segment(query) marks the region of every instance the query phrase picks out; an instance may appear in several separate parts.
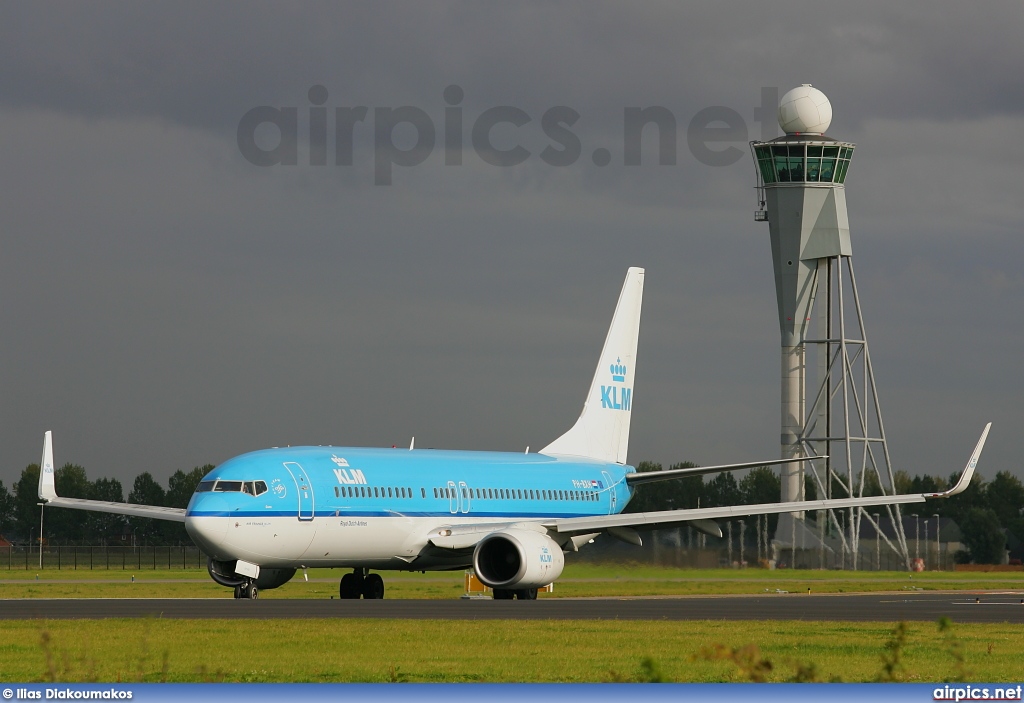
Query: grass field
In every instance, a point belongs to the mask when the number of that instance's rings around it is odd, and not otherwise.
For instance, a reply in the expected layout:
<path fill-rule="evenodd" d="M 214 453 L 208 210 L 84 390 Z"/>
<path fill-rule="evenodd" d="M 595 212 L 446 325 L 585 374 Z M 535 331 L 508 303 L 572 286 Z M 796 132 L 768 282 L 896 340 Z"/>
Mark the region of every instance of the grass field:
<path fill-rule="evenodd" d="M 626 564 L 606 565 L 570 564 L 555 585 L 555 592 L 541 597 L 566 597 L 660 595 L 733 594 L 785 591 L 818 593 L 929 590 L 1024 590 L 1024 574 L 1013 573 L 928 572 L 911 575 L 905 572 L 804 571 L 750 569 L 744 570 L 699 570 L 666 568 Z M 150 597 L 231 597 L 230 590 L 214 584 L 204 569 L 143 571 L 99 570 L 62 570 L 28 571 L 16 570 L 0 570 L 0 598 L 106 597 L 111 598 Z M 384 572 L 388 598 L 455 598 L 463 593 L 463 573 L 459 572 L 421 573 Z M 310 569 L 307 582 L 300 571 L 290 583 L 278 589 L 262 591 L 261 598 L 328 598 L 336 593 L 342 570 Z"/>
<path fill-rule="evenodd" d="M 517 682 L 822 680 L 871 681 L 883 678 L 913 681 L 972 680 L 1010 681 L 1019 677 L 1024 631 L 1019 625 L 955 624 L 943 631 L 934 623 L 913 623 L 899 636 L 896 623 L 794 622 L 697 622 L 288 620 L 148 620 L 0 621 L 0 681 L 88 681 Z M 926 590 L 1023 590 L 1024 578 L 1014 573 L 920 573 L 891 572 L 686 570 L 634 565 L 577 565 L 569 565 L 549 597 L 788 592 L 842 592 Z M 230 591 L 213 583 L 204 570 L 165 571 L 39 571 L 0 571 L 1 599 L 52 597 L 231 597 Z M 463 591 L 463 573 L 384 573 L 389 598 L 457 598 Z M 300 574 L 282 588 L 263 592 L 262 598 L 328 598 L 335 594 L 341 571 L 309 570 L 309 582 Z M 17 607 L 16 602 L 0 600 L 0 607 Z"/>
<path fill-rule="evenodd" d="M 892 623 L 508 621 L 281 621 L 151 620 L 7 621 L 0 624 L 0 677 L 5 681 L 102 681 L 477 682 L 738 681 L 835 680 L 852 681 L 895 680 L 918 681 L 967 680 L 1012 681 L 1020 677 L 1020 654 L 1024 649 L 1024 630 L 1017 625 L 955 625 L 944 632 L 932 623 L 911 624 L 901 638 Z"/>

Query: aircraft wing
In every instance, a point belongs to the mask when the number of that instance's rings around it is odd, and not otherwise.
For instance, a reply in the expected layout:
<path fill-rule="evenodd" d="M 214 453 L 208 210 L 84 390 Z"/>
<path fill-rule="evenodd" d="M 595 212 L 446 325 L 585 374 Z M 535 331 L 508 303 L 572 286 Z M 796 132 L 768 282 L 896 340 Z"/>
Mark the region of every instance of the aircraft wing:
<path fill-rule="evenodd" d="M 185 509 L 114 502 L 56 497 L 46 501 L 46 506 L 81 509 L 93 511 L 121 514 L 131 516 L 181 522 L 185 521 Z"/>
<path fill-rule="evenodd" d="M 960 478 L 955 486 L 943 492 L 922 494 L 888 495 L 865 497 L 732 506 L 585 517 L 555 519 L 541 522 L 549 531 L 568 535 L 609 531 L 630 540 L 628 528 L 653 529 L 676 526 L 690 522 L 755 515 L 834 509 L 923 502 L 929 499 L 949 497 L 965 491 L 973 476 L 979 458 L 991 427 L 988 422 Z"/>
<path fill-rule="evenodd" d="M 507 521 L 486 523 L 446 525 L 434 528 L 428 536 L 428 540 L 431 545 L 444 549 L 464 549 L 473 548 L 481 539 L 494 532 L 506 529 L 523 523 L 536 522 L 529 520 L 523 521 Z"/>
<path fill-rule="evenodd" d="M 60 497 L 56 494 L 54 482 L 54 465 L 52 447 L 52 433 L 48 430 L 44 436 L 44 444 L 38 488 L 38 497 L 48 506 L 79 509 L 180 522 L 185 522 L 185 509 L 124 503 Z"/>

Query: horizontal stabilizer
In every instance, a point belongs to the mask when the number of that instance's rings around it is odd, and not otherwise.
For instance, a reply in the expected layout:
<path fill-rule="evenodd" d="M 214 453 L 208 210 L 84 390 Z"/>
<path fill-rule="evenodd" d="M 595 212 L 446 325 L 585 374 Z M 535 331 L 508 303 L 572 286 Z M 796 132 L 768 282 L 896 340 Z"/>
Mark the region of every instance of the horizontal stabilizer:
<path fill-rule="evenodd" d="M 732 471 L 788 463 L 808 461 L 827 458 L 827 454 L 821 456 L 783 459 L 704 467 L 693 467 L 627 474 L 625 478 L 626 482 L 631 485 L 682 478 L 686 477 Z"/>

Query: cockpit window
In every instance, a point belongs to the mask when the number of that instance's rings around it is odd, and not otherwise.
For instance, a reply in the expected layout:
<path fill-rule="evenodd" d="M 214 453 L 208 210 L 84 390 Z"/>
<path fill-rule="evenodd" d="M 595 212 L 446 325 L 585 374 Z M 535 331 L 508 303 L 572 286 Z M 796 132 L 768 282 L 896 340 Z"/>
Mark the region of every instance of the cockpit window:
<path fill-rule="evenodd" d="M 241 492 L 253 496 L 258 496 L 269 491 L 266 482 L 261 480 L 257 481 L 239 481 L 220 480 L 216 481 L 201 481 L 197 487 L 196 492 Z"/>
<path fill-rule="evenodd" d="M 229 481 L 219 480 L 214 488 L 214 492 L 240 492 L 242 489 L 242 481 Z"/>

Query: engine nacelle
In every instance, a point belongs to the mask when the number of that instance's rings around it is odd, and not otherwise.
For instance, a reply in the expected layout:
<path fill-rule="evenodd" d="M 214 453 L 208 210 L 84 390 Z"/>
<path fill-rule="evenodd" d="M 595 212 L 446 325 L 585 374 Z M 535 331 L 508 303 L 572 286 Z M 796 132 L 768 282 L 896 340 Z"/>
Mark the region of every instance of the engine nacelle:
<path fill-rule="evenodd" d="M 479 542 L 474 550 L 473 561 L 475 572 L 480 581 L 491 588 L 510 589 L 530 589 L 543 587 L 558 579 L 564 567 L 564 556 L 558 544 L 545 534 L 525 529 L 512 528 L 488 535 Z"/>
<path fill-rule="evenodd" d="M 208 571 L 212 579 L 220 585 L 229 587 L 242 586 L 249 580 L 235 573 L 235 561 L 215 561 L 211 557 L 208 561 Z M 294 576 L 296 569 L 292 568 L 261 568 L 255 583 L 259 590 L 266 590 L 276 588 L 287 582 Z"/>

